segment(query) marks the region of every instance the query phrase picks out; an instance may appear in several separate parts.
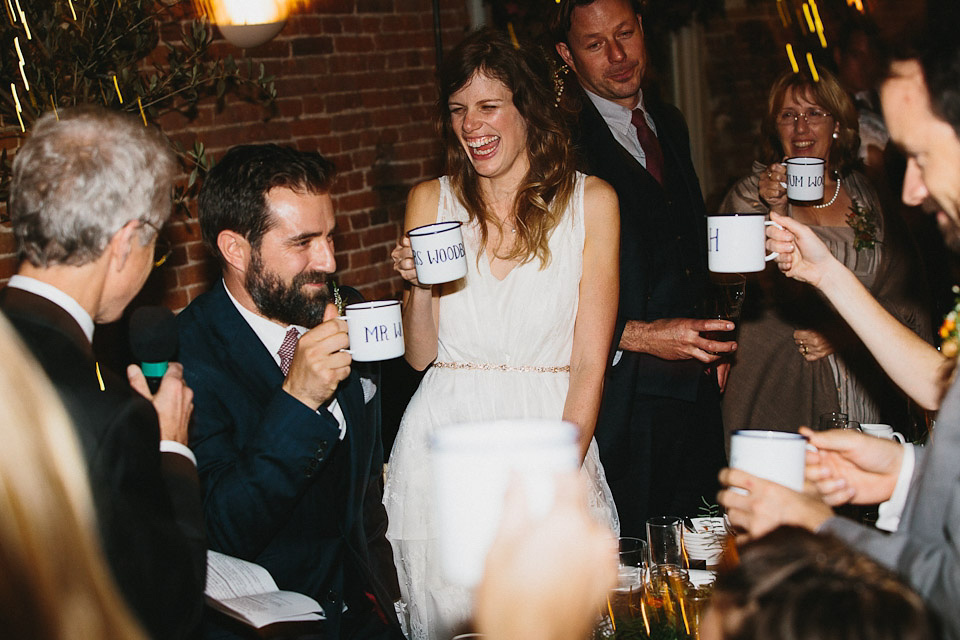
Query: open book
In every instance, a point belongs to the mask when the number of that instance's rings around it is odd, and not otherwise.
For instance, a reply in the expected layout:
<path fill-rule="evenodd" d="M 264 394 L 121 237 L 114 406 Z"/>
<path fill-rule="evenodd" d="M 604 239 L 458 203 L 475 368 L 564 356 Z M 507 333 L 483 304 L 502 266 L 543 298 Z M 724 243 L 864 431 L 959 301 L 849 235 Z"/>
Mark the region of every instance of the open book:
<path fill-rule="evenodd" d="M 213 551 L 207 551 L 207 575 L 205 593 L 207 603 L 215 609 L 256 628 L 280 622 L 316 621 L 326 619 L 322 607 L 313 599 L 303 594 L 279 590 L 273 578 L 266 569 L 256 564 Z"/>

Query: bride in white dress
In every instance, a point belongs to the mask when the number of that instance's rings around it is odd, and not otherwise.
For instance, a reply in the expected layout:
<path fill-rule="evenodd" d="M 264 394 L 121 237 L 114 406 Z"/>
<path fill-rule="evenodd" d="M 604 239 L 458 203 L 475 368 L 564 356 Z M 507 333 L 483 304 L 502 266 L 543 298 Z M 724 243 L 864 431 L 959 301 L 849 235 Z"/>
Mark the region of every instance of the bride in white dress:
<path fill-rule="evenodd" d="M 391 456 L 384 496 L 389 521 L 387 537 L 392 543 L 402 594 L 403 616 L 412 639 L 448 640 L 454 627 L 469 618 L 470 594 L 442 581 L 437 550 L 428 444 L 431 433 L 457 423 L 510 418 L 561 418 L 579 425 L 583 478 L 588 485 L 592 512 L 616 531 L 619 523 L 593 437 L 618 302 L 619 217 L 616 195 L 606 182 L 574 172 L 568 136 L 555 111 L 545 63 L 537 50 L 515 48 L 504 35 L 486 28 L 469 36 L 448 56 L 441 74 L 441 124 L 446 148 L 448 175 L 416 186 L 408 198 L 405 229 L 445 220 L 461 220 L 469 270 L 463 279 L 440 286 L 421 285 L 417 280 L 408 238 L 402 238 L 392 255 L 398 271 L 411 284 L 403 302 L 406 359 L 418 370 L 431 366 L 405 412 Z"/>

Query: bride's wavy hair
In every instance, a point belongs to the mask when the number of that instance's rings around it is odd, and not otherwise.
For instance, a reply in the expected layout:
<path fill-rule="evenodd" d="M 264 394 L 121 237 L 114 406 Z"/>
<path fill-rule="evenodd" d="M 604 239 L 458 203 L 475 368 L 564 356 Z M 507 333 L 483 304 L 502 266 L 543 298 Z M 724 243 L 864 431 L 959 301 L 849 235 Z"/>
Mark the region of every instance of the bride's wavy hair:
<path fill-rule="evenodd" d="M 468 212 L 470 221 L 478 221 L 482 246 L 486 246 L 488 238 L 487 221 L 501 227 L 500 221 L 489 212 L 480 190 L 478 176 L 453 127 L 449 104 L 451 96 L 465 86 L 478 74 L 500 81 L 512 92 L 512 101 L 526 124 L 526 149 L 530 167 L 517 193 L 513 206 L 516 229 L 515 243 L 509 254 L 496 256 L 507 261 L 520 259 L 523 264 L 538 257 L 542 269 L 550 261 L 549 236 L 559 222 L 573 192 L 575 181 L 575 163 L 567 129 L 554 106 L 555 99 L 550 66 L 541 50 L 525 44 L 516 45 L 503 33 L 488 27 L 469 34 L 447 57 L 439 74 L 438 127 L 445 145 L 446 167 L 455 193 Z"/>

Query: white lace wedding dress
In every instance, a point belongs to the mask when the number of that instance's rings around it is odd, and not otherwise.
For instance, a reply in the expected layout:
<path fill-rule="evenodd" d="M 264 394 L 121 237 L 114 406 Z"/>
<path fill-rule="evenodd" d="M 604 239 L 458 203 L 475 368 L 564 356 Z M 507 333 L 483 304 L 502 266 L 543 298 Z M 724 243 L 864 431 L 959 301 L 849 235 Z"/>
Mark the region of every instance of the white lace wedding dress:
<path fill-rule="evenodd" d="M 461 220 L 469 268 L 465 278 L 444 288 L 440 301 L 438 362 L 426 374 L 405 413 L 391 454 L 384 497 L 389 522 L 387 537 L 391 541 L 399 576 L 410 640 L 449 640 L 451 629 L 470 615 L 470 593 L 443 582 L 440 574 L 428 441 L 434 431 L 457 423 L 513 418 L 561 418 L 569 383 L 569 370 L 582 266 L 584 235 L 583 206 L 583 175 L 578 175 L 576 189 L 564 217 L 550 238 L 551 261 L 542 271 L 539 260 L 517 266 L 501 281 L 492 275 L 486 255 L 479 255 L 478 229 L 467 223 L 467 213 L 455 197 L 447 179 L 442 177 L 438 221 Z M 596 442 L 592 442 L 581 471 L 589 487 L 590 505 L 599 520 L 618 532 L 619 521 L 599 458 Z M 504 370 L 482 369 L 483 365 L 505 365 Z M 449 368 L 442 365 L 453 364 L 466 368 Z"/>

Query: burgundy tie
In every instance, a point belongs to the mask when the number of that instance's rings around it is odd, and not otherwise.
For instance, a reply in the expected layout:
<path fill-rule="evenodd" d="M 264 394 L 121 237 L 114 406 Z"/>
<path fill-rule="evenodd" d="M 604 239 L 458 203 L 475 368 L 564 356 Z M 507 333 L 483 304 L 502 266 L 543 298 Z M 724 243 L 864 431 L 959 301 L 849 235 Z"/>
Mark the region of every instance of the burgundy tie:
<path fill-rule="evenodd" d="M 280 367 L 285 377 L 288 374 L 300 335 L 299 331 L 295 327 L 290 327 L 287 332 L 281 345 L 278 350 L 278 354 L 280 358 Z"/>
<path fill-rule="evenodd" d="M 646 170 L 662 185 L 663 183 L 663 170 L 664 160 L 662 150 L 659 141 L 645 119 L 643 110 L 638 108 L 633 110 L 631 123 L 636 127 L 638 140 L 644 152 L 646 160 Z"/>

